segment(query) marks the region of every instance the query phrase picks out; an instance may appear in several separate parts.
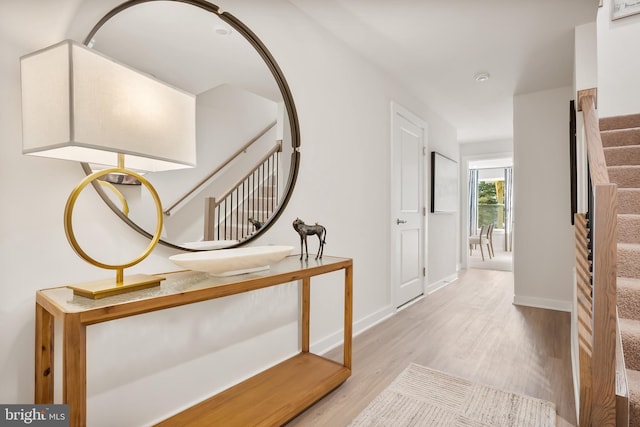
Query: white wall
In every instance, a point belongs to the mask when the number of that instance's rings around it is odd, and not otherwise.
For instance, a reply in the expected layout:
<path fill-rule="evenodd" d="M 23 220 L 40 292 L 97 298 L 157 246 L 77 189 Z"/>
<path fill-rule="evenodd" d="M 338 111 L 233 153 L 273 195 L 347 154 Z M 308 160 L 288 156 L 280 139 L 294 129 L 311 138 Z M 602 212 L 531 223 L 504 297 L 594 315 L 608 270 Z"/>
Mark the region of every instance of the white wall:
<path fill-rule="evenodd" d="M 576 109 L 578 99 L 577 95 L 578 91 L 588 89 L 597 88 L 599 97 L 601 93 L 598 80 L 597 22 L 593 22 L 575 28 L 574 76 L 574 98 L 576 102 Z M 584 124 L 583 117 L 581 112 L 576 112 L 576 148 L 577 168 L 576 172 L 577 176 L 577 208 L 579 212 L 586 212 L 588 208 L 588 198 L 587 157 L 584 132 Z M 598 112 L 602 117 L 602 111 Z M 597 103 L 600 103 L 598 98 Z"/>
<path fill-rule="evenodd" d="M 597 24 L 598 56 L 598 108 L 600 117 L 640 113 L 640 82 L 638 78 L 638 71 L 640 67 L 640 59 L 637 42 L 640 38 L 640 14 L 627 17 L 617 20 L 611 21 L 611 2 L 606 0 L 598 11 Z"/>
<path fill-rule="evenodd" d="M 460 144 L 460 156 L 464 158 L 475 159 L 484 159 L 503 158 L 506 156 L 511 156 L 513 151 L 513 143 L 512 139 L 502 139 L 498 140 L 492 140 Z"/>
<path fill-rule="evenodd" d="M 427 292 L 430 292 L 457 278 L 456 270 L 459 263 L 459 225 L 460 209 L 454 213 L 428 213 L 428 232 L 427 251 L 428 256 L 427 267 Z M 459 147 L 455 130 L 449 127 L 443 122 L 439 122 L 434 118 L 429 121 L 428 138 L 428 152 L 436 151 L 451 159 L 459 160 Z M 429 163 L 426 174 L 428 183 L 426 187 L 430 193 L 431 184 L 431 166 Z M 430 194 L 426 200 L 428 212 L 431 201 Z M 430 154 L 427 158 L 430 164 Z"/>
<path fill-rule="evenodd" d="M 390 104 L 393 99 L 429 123 L 429 143 L 455 158 L 455 129 L 312 22 L 304 14 L 284 0 L 265 2 L 253 0 L 218 2 L 253 29 L 272 52 L 290 83 L 300 118 L 302 140 L 301 169 L 292 200 L 280 220 L 258 243 L 298 244 L 291 222 L 297 217 L 324 224 L 328 230 L 326 255 L 354 257 L 354 330 L 361 330 L 392 313 L 389 284 L 390 201 L 389 176 Z M 293 285 L 91 326 L 88 332 L 88 355 L 89 425 L 146 425 L 298 351 L 298 287 Z M 34 294 L 37 289 L 108 277 L 110 273 L 90 267 L 73 253 L 64 237 L 62 218 L 66 196 L 83 175 L 78 164 L 29 157 L 21 155 L 19 56 L 65 38 L 64 30 L 47 32 L 46 28 L 69 28 L 65 35 L 80 41 L 96 21 L 120 0 L 85 0 L 75 16 L 67 9 L 56 9 L 58 13 L 49 13 L 54 0 L 47 0 L 41 10 L 21 2 L 3 2 L 0 13 L 4 22 L 48 22 L 37 31 L 24 31 L 19 24 L 0 29 L 0 170 L 0 201 L 3 208 L 0 224 L 0 270 L 4 274 L 0 286 L 0 343 L 0 403 L 24 403 L 33 401 Z M 342 275 L 334 274 L 314 281 L 312 296 L 312 349 L 321 350 L 339 342 L 342 316 Z M 88 250 L 97 256 L 147 245 L 145 240 L 118 222 L 98 200 L 78 220 L 77 232 L 87 234 Z M 166 258 L 175 252 L 162 248 L 129 272 L 159 272 L 175 268 Z M 442 216 L 444 229 L 431 233 L 429 245 L 451 251 L 451 239 L 457 234 L 456 223 Z M 435 278 L 455 275 L 455 252 L 451 258 L 429 259 L 429 263 L 442 262 Z M 69 5 L 65 0 L 55 0 L 58 5 Z"/>
<path fill-rule="evenodd" d="M 569 102 L 572 98 L 572 88 L 567 87 L 514 96 L 514 292 L 514 302 L 518 304 L 570 311 L 572 306 L 573 229 L 570 220 L 569 148 Z"/>
<path fill-rule="evenodd" d="M 586 89 L 595 88 L 598 86 L 597 61 L 597 26 L 595 21 L 578 26 L 574 28 L 574 85 L 576 91 Z"/>

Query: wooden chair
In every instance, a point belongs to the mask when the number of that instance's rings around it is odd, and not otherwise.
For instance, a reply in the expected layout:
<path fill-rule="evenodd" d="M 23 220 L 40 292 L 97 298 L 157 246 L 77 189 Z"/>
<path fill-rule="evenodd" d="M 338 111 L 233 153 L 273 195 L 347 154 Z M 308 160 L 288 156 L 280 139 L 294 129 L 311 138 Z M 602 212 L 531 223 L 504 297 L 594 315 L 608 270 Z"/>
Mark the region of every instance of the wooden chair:
<path fill-rule="evenodd" d="M 487 233 L 488 227 L 482 224 L 481 228 L 480 233 L 476 235 L 469 236 L 469 241 L 470 255 L 472 255 L 472 251 L 475 245 L 479 245 L 482 259 L 484 262 L 484 256 L 483 245 L 487 244 Z"/>
<path fill-rule="evenodd" d="M 489 252 L 490 258 L 495 257 L 495 256 L 492 239 L 493 232 L 494 228 L 494 224 L 490 224 L 487 231 L 487 244 Z"/>

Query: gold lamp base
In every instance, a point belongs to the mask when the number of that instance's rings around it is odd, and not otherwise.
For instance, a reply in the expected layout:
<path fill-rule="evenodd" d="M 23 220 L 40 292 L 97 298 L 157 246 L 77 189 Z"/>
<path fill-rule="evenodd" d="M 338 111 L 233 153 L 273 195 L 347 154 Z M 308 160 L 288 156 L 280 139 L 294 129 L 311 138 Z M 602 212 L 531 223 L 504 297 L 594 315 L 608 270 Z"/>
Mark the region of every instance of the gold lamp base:
<path fill-rule="evenodd" d="M 97 299 L 148 288 L 159 286 L 164 277 L 140 274 L 124 277 L 124 269 L 139 263 L 149 255 L 160 239 L 163 225 L 163 217 L 162 208 L 159 196 L 149 181 L 139 174 L 125 169 L 123 163 L 123 156 L 119 153 L 118 158 L 119 167 L 97 171 L 84 178 L 72 192 L 67 200 L 64 217 L 65 233 L 69 242 L 73 249 L 82 259 L 95 266 L 116 271 L 116 279 L 109 279 L 68 286 L 73 290 L 74 294 L 93 299 Z M 117 173 L 132 176 L 148 189 L 156 204 L 157 221 L 155 233 L 149 244 L 142 254 L 127 263 L 112 265 L 101 262 L 88 255 L 80 246 L 73 231 L 72 215 L 74 206 L 81 191 L 90 183 L 110 173 Z M 121 197 L 125 212 L 128 212 L 128 206 L 125 199 Z M 121 195 L 118 190 L 114 188 L 115 193 Z"/>
<path fill-rule="evenodd" d="M 164 277 L 152 275 L 139 274 L 128 276 L 123 278 L 122 283 L 118 283 L 116 279 L 108 279 L 90 282 L 74 285 L 67 286 L 73 290 L 74 294 L 89 298 L 96 299 L 149 288 L 159 286 L 161 281 L 166 279 Z"/>

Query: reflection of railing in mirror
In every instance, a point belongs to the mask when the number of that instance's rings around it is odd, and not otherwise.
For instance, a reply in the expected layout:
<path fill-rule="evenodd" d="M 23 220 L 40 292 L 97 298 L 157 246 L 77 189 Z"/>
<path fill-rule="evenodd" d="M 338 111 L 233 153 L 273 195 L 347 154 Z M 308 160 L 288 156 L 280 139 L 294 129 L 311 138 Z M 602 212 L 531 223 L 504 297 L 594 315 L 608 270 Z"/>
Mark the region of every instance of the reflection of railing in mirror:
<path fill-rule="evenodd" d="M 262 226 L 271 216 L 278 206 L 280 165 L 279 155 L 282 150 L 282 141 L 278 141 L 275 147 L 268 152 L 257 164 L 252 170 L 221 196 L 217 198 L 209 197 L 205 199 L 204 240 L 242 240 L 259 230 Z"/>
<path fill-rule="evenodd" d="M 242 154 L 247 152 L 247 149 L 261 138 L 268 132 L 276 126 L 277 121 L 273 121 L 255 136 L 235 152 L 226 160 L 213 170 L 204 178 L 196 184 L 190 189 L 186 191 L 184 195 L 164 210 L 164 215 L 171 215 L 172 212 L 178 209 L 183 202 L 192 195 L 203 188 L 209 182 L 220 172 Z M 281 142 L 279 142 L 277 146 L 281 146 Z"/>

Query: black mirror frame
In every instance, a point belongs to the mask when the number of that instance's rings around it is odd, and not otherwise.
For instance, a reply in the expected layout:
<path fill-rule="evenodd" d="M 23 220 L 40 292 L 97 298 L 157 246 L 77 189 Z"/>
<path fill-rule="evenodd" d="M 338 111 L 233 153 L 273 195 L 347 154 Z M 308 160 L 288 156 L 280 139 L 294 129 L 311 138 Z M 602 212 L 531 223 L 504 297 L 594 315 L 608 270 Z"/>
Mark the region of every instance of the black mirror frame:
<path fill-rule="evenodd" d="M 198 7 L 216 15 L 240 33 L 256 50 L 265 62 L 276 81 L 281 92 L 288 116 L 291 135 L 292 151 L 289 175 L 284 191 L 284 196 L 275 211 L 262 227 L 247 238 L 229 247 L 238 247 L 248 243 L 257 238 L 269 229 L 282 214 L 291 197 L 294 188 L 300 165 L 300 136 L 298 116 L 290 89 L 280 68 L 267 48 L 252 31 L 233 15 L 227 12 L 220 12 L 219 7 L 204 0 L 129 0 L 112 9 L 97 23 L 83 41 L 83 45 L 88 45 L 100 28 L 110 19 L 122 11 L 139 4 L 161 1 L 169 1 L 183 3 Z M 154 237 L 126 216 L 112 200 L 108 197 L 99 184 L 94 182 L 93 186 L 103 200 L 122 220 L 139 233 L 150 239 Z M 188 248 L 160 239 L 159 243 L 167 247 L 192 252 L 197 252 L 202 250 Z M 87 175 L 93 173 L 88 163 L 82 163 L 82 168 Z"/>

